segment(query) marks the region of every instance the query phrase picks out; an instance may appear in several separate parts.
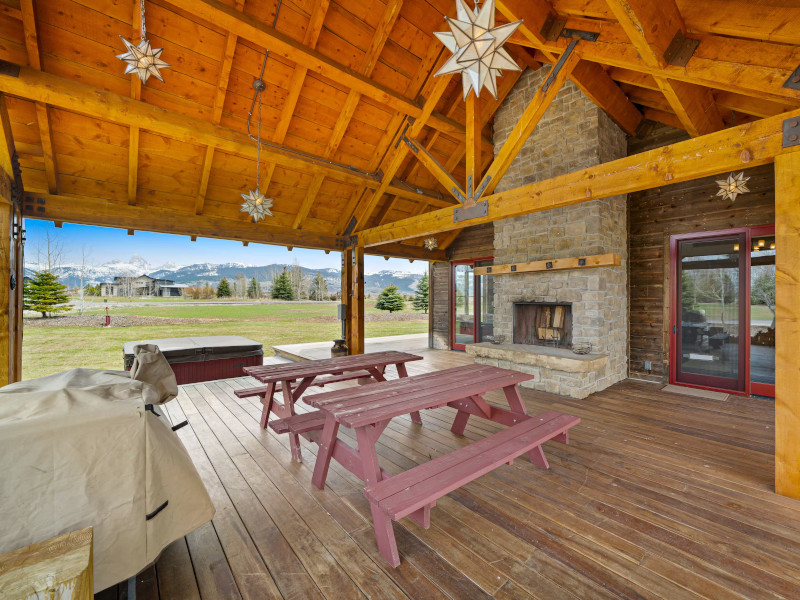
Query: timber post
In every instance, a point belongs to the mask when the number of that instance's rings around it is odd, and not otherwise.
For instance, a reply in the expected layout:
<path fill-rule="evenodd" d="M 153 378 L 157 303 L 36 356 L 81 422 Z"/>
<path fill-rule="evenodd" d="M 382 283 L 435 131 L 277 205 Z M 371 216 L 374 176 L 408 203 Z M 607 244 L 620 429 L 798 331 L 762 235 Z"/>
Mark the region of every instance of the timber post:
<path fill-rule="evenodd" d="M 351 246 L 344 249 L 344 261 L 342 275 L 342 295 L 343 301 L 346 305 L 346 342 L 351 355 L 364 353 L 364 246 Z"/>

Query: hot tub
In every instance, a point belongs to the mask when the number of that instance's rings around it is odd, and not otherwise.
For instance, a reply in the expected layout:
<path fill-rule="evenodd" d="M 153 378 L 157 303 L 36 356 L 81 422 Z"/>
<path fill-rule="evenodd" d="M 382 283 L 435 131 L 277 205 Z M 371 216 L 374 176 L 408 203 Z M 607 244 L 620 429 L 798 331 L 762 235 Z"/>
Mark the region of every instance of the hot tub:
<path fill-rule="evenodd" d="M 133 360 L 133 348 L 140 344 L 156 344 L 170 364 L 175 374 L 178 384 L 183 384 L 244 376 L 243 367 L 263 364 L 263 348 L 261 343 L 239 336 L 207 336 L 133 341 L 124 343 L 124 370 L 130 370 Z"/>

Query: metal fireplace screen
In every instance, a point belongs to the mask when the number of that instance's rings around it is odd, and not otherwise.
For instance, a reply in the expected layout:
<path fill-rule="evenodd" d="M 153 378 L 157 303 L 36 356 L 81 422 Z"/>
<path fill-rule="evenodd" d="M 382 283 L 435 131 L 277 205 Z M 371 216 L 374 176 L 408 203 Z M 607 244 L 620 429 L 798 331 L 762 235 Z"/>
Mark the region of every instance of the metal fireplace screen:
<path fill-rule="evenodd" d="M 541 345 L 568 348 L 572 346 L 572 308 L 570 303 L 531 303 L 514 303 L 514 321 L 513 340 L 515 344 Z"/>

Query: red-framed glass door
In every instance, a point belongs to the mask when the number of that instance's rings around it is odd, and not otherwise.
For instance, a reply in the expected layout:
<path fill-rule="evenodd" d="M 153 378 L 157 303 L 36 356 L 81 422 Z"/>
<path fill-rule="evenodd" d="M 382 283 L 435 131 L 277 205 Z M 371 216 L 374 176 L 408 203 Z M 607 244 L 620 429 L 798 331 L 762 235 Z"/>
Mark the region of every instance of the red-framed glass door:
<path fill-rule="evenodd" d="M 465 351 L 466 345 L 485 340 L 493 334 L 493 276 L 476 276 L 473 269 L 477 266 L 486 266 L 492 264 L 491 258 L 483 258 L 451 262 L 451 349 Z"/>
<path fill-rule="evenodd" d="M 775 258 L 774 225 L 675 236 L 671 237 L 671 266 L 672 298 L 671 304 L 670 383 L 745 394 L 774 395 L 774 270 Z"/>

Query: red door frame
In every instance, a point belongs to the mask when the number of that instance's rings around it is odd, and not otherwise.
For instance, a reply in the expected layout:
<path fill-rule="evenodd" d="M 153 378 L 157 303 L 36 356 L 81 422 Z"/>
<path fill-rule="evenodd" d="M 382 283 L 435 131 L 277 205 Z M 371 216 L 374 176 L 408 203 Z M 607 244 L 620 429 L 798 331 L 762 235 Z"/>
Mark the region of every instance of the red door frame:
<path fill-rule="evenodd" d="M 750 305 L 751 301 L 750 283 L 752 237 L 775 235 L 775 224 L 766 225 L 735 228 L 698 233 L 674 235 L 670 237 L 670 326 L 669 383 L 689 387 L 719 391 L 740 395 L 756 394 L 774 397 L 774 385 L 755 383 L 750 381 L 750 359 L 751 343 L 749 326 L 751 315 Z M 739 358 L 739 378 L 744 377 L 742 390 L 733 390 L 726 388 L 677 381 L 678 348 L 681 329 L 677 315 L 679 298 L 678 271 L 678 245 L 679 241 L 696 240 L 725 236 L 732 236 L 744 234 L 746 251 L 741 251 L 744 264 L 743 275 L 740 275 L 740 285 L 744 285 L 744 307 L 740 307 L 740 322 L 746 324 L 747 330 L 745 337 L 744 349 Z"/>
<path fill-rule="evenodd" d="M 466 344 L 455 343 L 455 267 L 459 265 L 471 265 L 474 270 L 475 263 L 481 261 L 492 260 L 493 256 L 451 261 L 450 280 L 450 344 L 452 350 L 465 351 Z M 480 329 L 477 322 L 479 317 L 478 312 L 479 305 L 478 302 L 479 297 L 477 279 L 473 271 L 473 287 L 474 291 L 473 298 L 473 315 L 474 319 L 473 334 L 473 344 L 477 339 L 477 333 Z"/>

